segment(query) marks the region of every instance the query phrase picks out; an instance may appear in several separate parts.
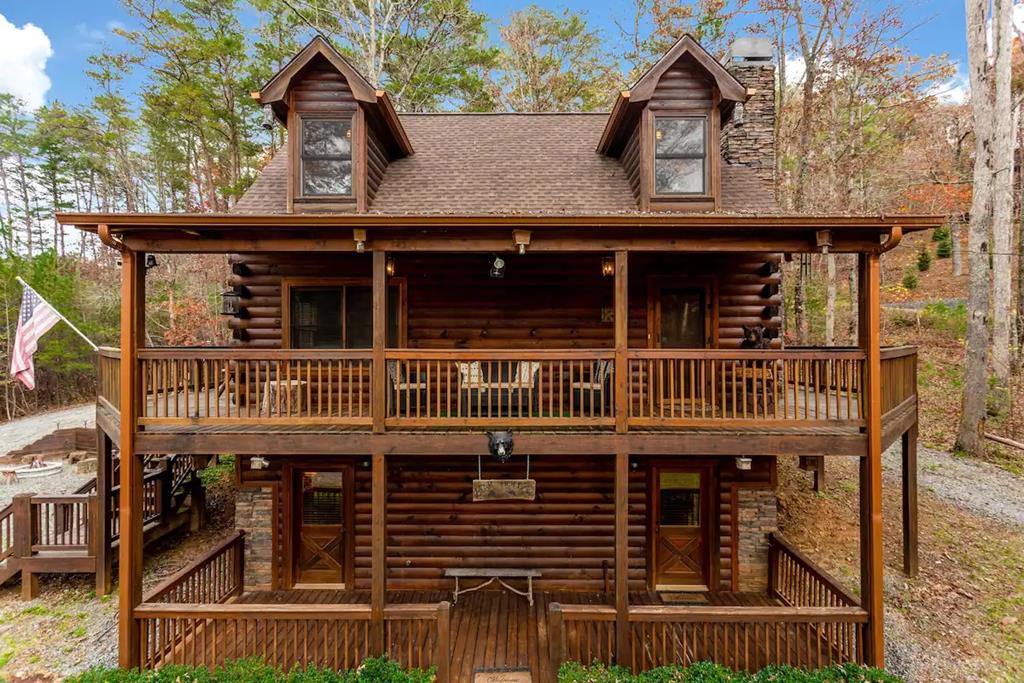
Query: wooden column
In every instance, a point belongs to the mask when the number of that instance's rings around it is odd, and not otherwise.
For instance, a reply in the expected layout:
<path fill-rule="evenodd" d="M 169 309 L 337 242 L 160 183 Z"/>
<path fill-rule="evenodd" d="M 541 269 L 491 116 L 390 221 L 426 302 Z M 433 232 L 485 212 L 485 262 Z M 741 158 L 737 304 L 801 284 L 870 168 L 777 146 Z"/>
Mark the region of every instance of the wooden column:
<path fill-rule="evenodd" d="M 33 493 L 22 493 L 12 497 L 12 510 L 14 526 L 12 545 L 12 558 L 24 559 L 21 571 L 21 600 L 35 600 L 39 591 L 38 574 L 33 573 L 26 567 L 32 558 L 33 546 L 37 541 L 38 515 L 36 508 L 32 504 L 32 498 L 37 494 Z"/>
<path fill-rule="evenodd" d="M 909 577 L 915 577 L 918 573 L 918 486 L 917 449 L 918 427 L 915 420 L 915 424 L 902 435 L 902 477 L 903 489 L 902 493 L 903 553 L 903 564 L 905 574 Z"/>
<path fill-rule="evenodd" d="M 96 557 L 96 566 L 95 589 L 98 596 L 108 595 L 112 588 L 113 555 L 111 546 L 110 499 L 112 484 L 113 442 L 102 428 L 97 427 L 97 442 L 96 499 L 96 518 L 91 521 L 95 541 Z"/>
<path fill-rule="evenodd" d="M 628 253 L 623 250 L 615 252 L 614 311 L 615 363 L 614 384 L 616 431 L 624 434 L 628 428 L 628 389 L 629 371 L 627 355 L 628 345 L 628 322 L 629 318 L 628 301 Z"/>
<path fill-rule="evenodd" d="M 617 664 L 625 666 L 629 663 L 628 610 L 628 518 L 629 476 L 629 457 L 627 453 L 620 452 L 615 455 L 615 567 L 614 579 L 616 619 L 615 632 L 615 656 Z"/>
<path fill-rule="evenodd" d="M 386 602 L 386 509 L 387 463 L 384 453 L 373 453 L 372 458 L 371 538 L 371 654 L 378 656 L 385 653 L 384 627 L 383 614 Z"/>
<path fill-rule="evenodd" d="M 373 429 L 374 433 L 383 433 L 386 408 L 386 369 L 385 350 L 387 342 L 387 292 L 386 269 L 386 251 L 372 251 L 372 296 L 373 300 L 372 311 L 373 338 L 372 353 L 371 402 Z"/>
<path fill-rule="evenodd" d="M 866 629 L 864 648 L 866 664 L 884 667 L 883 609 L 882 482 L 881 375 L 880 330 L 880 262 L 878 254 L 859 254 L 859 343 L 866 356 L 863 377 L 863 387 L 867 443 L 866 455 L 860 461 L 861 600 L 863 608 L 868 611 L 869 619 Z"/>
<path fill-rule="evenodd" d="M 120 421 L 120 509 L 119 562 L 119 664 L 121 668 L 130 669 L 140 667 L 140 647 L 139 632 L 133 617 L 134 608 L 141 603 L 142 587 L 143 533 L 142 462 L 135 451 L 135 435 L 142 399 L 138 369 L 137 349 L 144 346 L 145 316 L 145 253 L 125 250 L 122 254 L 120 392 L 121 398 Z"/>

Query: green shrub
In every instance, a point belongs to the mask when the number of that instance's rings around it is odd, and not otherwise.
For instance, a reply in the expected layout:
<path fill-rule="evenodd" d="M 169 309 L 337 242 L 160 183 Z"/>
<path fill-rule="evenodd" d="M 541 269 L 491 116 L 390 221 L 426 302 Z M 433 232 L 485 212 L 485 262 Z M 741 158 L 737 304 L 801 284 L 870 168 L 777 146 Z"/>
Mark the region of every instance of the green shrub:
<path fill-rule="evenodd" d="M 923 247 L 918 251 L 917 262 L 917 269 L 922 272 L 929 270 L 932 260 L 931 253 L 927 247 Z"/>
<path fill-rule="evenodd" d="M 927 304 L 921 311 L 920 320 L 922 324 L 930 328 L 950 333 L 959 338 L 965 338 L 967 331 L 967 309 L 965 303 L 960 303 L 954 306 L 950 306 L 942 302 Z"/>
<path fill-rule="evenodd" d="M 936 229 L 932 233 L 931 240 L 934 242 L 940 243 L 944 241 L 951 241 L 951 228 L 947 224 Z"/>
<path fill-rule="evenodd" d="M 908 270 L 904 275 L 902 281 L 902 286 L 908 290 L 913 290 L 917 288 L 919 284 L 918 275 L 912 270 Z"/>
<path fill-rule="evenodd" d="M 66 679 L 67 683 L 432 683 L 435 671 L 404 670 L 395 662 L 386 658 L 372 658 L 365 661 L 358 670 L 338 672 L 313 668 L 299 669 L 284 673 L 266 664 L 261 659 L 248 659 L 230 662 L 213 670 L 203 667 L 165 666 L 156 671 L 127 671 L 119 669 L 96 668 Z"/>
<path fill-rule="evenodd" d="M 953 246 L 952 240 L 949 237 L 938 242 L 936 249 L 936 256 L 941 259 L 949 258 L 952 256 Z"/>
<path fill-rule="evenodd" d="M 808 671 L 786 666 L 770 666 L 754 674 L 738 673 L 720 665 L 707 662 L 697 663 L 688 667 L 663 667 L 634 675 L 624 668 L 607 666 L 596 663 L 589 667 L 570 662 L 563 665 L 559 672 L 559 683 L 901 683 L 900 679 L 881 670 L 862 667 L 852 664 L 838 665 L 815 671 Z"/>

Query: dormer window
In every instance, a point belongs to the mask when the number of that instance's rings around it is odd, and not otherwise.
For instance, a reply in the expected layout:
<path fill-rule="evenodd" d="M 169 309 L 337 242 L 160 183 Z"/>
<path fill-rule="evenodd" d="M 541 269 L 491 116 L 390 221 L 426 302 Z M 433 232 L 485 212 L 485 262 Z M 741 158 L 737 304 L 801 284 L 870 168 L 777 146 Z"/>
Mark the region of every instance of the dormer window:
<path fill-rule="evenodd" d="M 352 135 L 352 117 L 323 118 L 301 117 L 300 187 L 302 197 L 351 197 L 353 193 Z"/>
<path fill-rule="evenodd" d="M 685 195 L 702 196 L 708 194 L 707 131 L 707 117 L 685 116 L 657 116 L 654 120 L 655 133 L 654 137 L 655 155 L 654 165 L 655 191 L 656 195 Z"/>

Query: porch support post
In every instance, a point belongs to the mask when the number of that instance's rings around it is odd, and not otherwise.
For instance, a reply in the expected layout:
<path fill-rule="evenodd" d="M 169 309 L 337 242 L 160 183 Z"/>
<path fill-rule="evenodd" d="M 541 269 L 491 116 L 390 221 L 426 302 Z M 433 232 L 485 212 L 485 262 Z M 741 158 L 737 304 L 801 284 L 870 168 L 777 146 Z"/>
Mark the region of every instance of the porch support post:
<path fill-rule="evenodd" d="M 135 436 L 143 400 L 138 369 L 138 348 L 145 346 L 145 253 L 125 250 L 121 253 L 122 265 L 121 308 L 120 421 L 120 492 L 119 561 L 119 666 L 126 669 L 138 668 L 141 662 L 139 632 L 133 617 L 135 607 L 141 603 L 143 546 L 142 462 L 135 450 Z"/>
<path fill-rule="evenodd" d="M 97 457 L 96 488 L 94 494 L 96 498 L 96 519 L 92 520 L 92 528 L 94 533 L 96 560 L 95 590 L 98 596 L 104 596 L 110 593 L 112 586 L 112 576 L 113 560 L 111 544 L 110 523 L 110 498 L 112 486 L 112 458 L 113 444 L 111 438 L 97 425 Z"/>
<path fill-rule="evenodd" d="M 620 452 L 615 455 L 615 569 L 614 575 L 616 620 L 615 631 L 615 662 L 624 667 L 629 660 L 628 603 L 628 506 L 629 484 L 629 454 L 624 452 Z"/>
<path fill-rule="evenodd" d="M 372 254 L 372 320 L 373 332 L 372 355 L 371 396 L 371 408 L 373 428 L 374 433 L 383 433 L 386 409 L 386 369 L 385 350 L 387 342 L 387 309 L 386 252 L 374 250 Z"/>
<path fill-rule="evenodd" d="M 918 478 L 917 453 L 918 425 L 916 421 L 902 436 L 902 489 L 903 557 L 904 573 L 909 577 L 915 577 L 918 573 Z"/>
<path fill-rule="evenodd" d="M 387 492 L 386 457 L 384 453 L 373 453 L 372 459 L 371 541 L 371 653 L 376 656 L 385 654 L 384 621 L 383 617 L 386 600 L 386 496 Z"/>
<path fill-rule="evenodd" d="M 628 387 L 629 373 L 627 353 L 628 347 L 628 251 L 620 250 L 615 252 L 614 299 L 614 329 L 615 351 L 614 378 L 614 397 L 616 432 L 625 433 L 628 428 Z"/>
<path fill-rule="evenodd" d="M 865 457 L 861 458 L 859 483 L 860 493 L 861 596 L 862 606 L 868 613 L 868 622 L 866 626 L 864 653 L 867 665 L 884 667 L 883 605 L 882 490 L 881 454 L 882 450 L 881 405 L 880 302 L 880 256 L 876 253 L 861 253 L 859 257 L 859 343 L 866 356 L 863 375 L 863 386 L 867 447 Z"/>

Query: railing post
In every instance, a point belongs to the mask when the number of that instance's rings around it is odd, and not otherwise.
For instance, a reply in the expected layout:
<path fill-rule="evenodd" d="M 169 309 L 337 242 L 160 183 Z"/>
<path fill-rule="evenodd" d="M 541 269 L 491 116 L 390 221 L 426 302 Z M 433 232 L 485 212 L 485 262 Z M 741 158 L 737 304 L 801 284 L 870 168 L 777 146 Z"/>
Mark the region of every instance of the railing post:
<path fill-rule="evenodd" d="M 621 452 L 615 455 L 615 510 L 614 514 L 615 544 L 615 592 L 615 662 L 623 667 L 629 659 L 628 608 L 628 504 L 629 482 L 629 457 L 627 453 Z"/>
<path fill-rule="evenodd" d="M 559 602 L 549 604 L 549 619 L 551 670 L 551 681 L 557 681 L 559 669 L 565 660 L 566 644 L 566 637 L 563 612 Z"/>
<path fill-rule="evenodd" d="M 376 657 L 386 653 L 384 618 L 386 600 L 386 506 L 387 486 L 386 457 L 384 453 L 373 453 L 372 458 L 371 501 L 371 654 Z"/>
<path fill-rule="evenodd" d="M 32 503 L 34 492 L 15 495 L 12 500 L 13 527 L 14 531 L 13 546 L 13 557 L 20 559 L 22 584 L 21 599 L 26 600 L 33 600 L 38 594 L 38 576 L 32 573 L 29 563 L 32 556 L 32 547 L 36 539 L 37 519 L 35 507 Z"/>
<path fill-rule="evenodd" d="M 371 399 L 371 413 L 374 433 L 383 433 L 385 429 L 386 407 L 386 369 L 385 350 L 387 343 L 387 299 L 386 252 L 374 250 L 372 268 L 372 332 Z"/>
<path fill-rule="evenodd" d="M 443 601 L 438 605 L 437 616 L 437 634 L 436 645 L 437 649 L 436 658 L 437 665 L 436 683 L 448 683 L 450 676 L 451 647 L 450 642 L 450 622 L 451 604 L 447 601 Z"/>
<path fill-rule="evenodd" d="M 779 548 L 774 534 L 770 533 L 768 537 L 768 586 L 769 596 L 778 599 L 779 594 L 778 589 L 778 577 Z"/>
<path fill-rule="evenodd" d="M 97 427 L 97 457 L 96 486 L 93 494 L 96 501 L 94 508 L 95 516 L 92 520 L 93 548 L 96 564 L 95 587 L 97 596 L 104 596 L 110 593 L 112 585 L 112 562 L 110 517 L 111 503 L 110 498 L 113 443 L 101 427 Z"/>
<path fill-rule="evenodd" d="M 918 428 L 915 414 L 915 422 L 901 437 L 902 454 L 902 486 L 903 565 L 905 574 L 909 577 L 917 577 L 918 569 L 918 481 L 917 450 Z"/>
<path fill-rule="evenodd" d="M 629 317 L 628 300 L 628 252 L 621 250 L 615 252 L 614 303 L 614 336 L 615 350 L 614 373 L 614 397 L 616 432 L 624 433 L 628 430 L 629 406 L 628 396 L 629 366 L 627 354 L 628 348 L 628 321 Z"/>
<path fill-rule="evenodd" d="M 245 581 L 245 530 L 239 530 L 237 539 L 233 547 L 233 574 L 234 588 L 230 593 L 234 596 L 240 596 L 244 593 Z"/>

